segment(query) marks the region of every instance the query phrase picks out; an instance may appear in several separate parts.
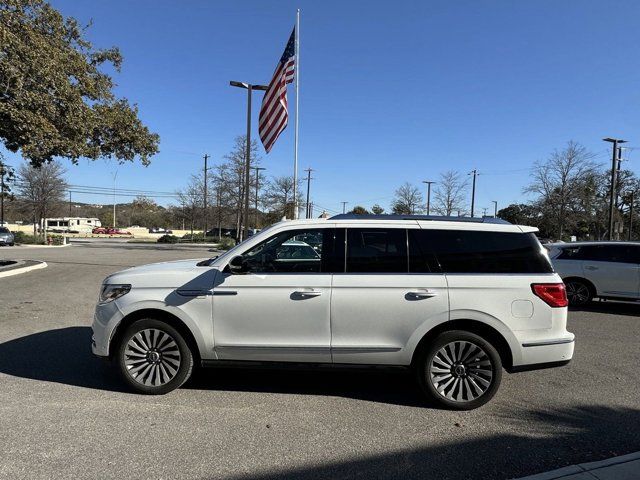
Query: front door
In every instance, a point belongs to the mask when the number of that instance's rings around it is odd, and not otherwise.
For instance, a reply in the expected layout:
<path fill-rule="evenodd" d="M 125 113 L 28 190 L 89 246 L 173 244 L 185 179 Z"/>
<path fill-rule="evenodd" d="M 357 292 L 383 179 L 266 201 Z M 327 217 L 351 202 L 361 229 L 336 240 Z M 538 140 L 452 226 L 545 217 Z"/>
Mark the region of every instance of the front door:
<path fill-rule="evenodd" d="M 219 275 L 213 290 L 213 316 L 215 347 L 218 359 L 235 360 L 313 362 L 330 362 L 330 319 L 331 273 L 326 269 L 322 254 L 334 229 L 302 229 L 298 228 L 279 232 L 242 254 L 244 272 L 236 275 L 226 271 Z"/>

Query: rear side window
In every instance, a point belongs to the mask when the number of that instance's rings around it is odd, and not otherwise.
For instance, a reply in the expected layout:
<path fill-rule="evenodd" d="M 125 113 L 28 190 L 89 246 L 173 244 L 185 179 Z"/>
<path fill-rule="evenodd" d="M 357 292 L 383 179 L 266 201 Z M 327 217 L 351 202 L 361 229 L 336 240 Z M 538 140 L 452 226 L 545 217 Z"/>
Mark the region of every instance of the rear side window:
<path fill-rule="evenodd" d="M 585 245 L 577 247 L 571 247 L 565 248 L 563 253 L 557 258 L 596 261 L 623 263 L 640 263 L 640 246 L 623 244 L 618 245 L 606 244 L 599 245 Z"/>
<path fill-rule="evenodd" d="M 407 243 L 407 234 L 405 229 L 359 228 L 347 229 L 347 245 L 346 272 L 353 273 L 404 273 L 408 272 Z"/>
<path fill-rule="evenodd" d="M 422 251 L 430 249 L 435 255 L 444 273 L 552 273 L 553 269 L 539 242 L 533 233 L 515 233 L 453 230 L 421 230 L 415 232 L 415 243 L 419 245 Z"/>

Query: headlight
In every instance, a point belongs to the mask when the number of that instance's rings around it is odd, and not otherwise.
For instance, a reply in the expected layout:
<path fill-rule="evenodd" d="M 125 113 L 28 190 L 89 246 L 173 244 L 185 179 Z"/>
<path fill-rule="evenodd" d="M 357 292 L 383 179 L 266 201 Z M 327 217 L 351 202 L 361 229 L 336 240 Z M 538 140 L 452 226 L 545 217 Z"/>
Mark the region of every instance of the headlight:
<path fill-rule="evenodd" d="M 99 298 L 99 303 L 108 303 L 116 299 L 121 297 L 126 294 L 131 290 L 131 285 L 127 284 L 104 284 L 102 287 Z"/>

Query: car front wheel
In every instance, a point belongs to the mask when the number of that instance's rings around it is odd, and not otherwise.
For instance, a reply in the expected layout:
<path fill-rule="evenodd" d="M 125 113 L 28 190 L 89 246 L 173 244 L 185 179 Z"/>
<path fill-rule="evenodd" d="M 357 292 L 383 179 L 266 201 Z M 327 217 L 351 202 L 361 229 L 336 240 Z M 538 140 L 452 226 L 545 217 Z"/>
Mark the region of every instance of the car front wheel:
<path fill-rule="evenodd" d="M 179 387 L 190 377 L 193 367 L 193 354 L 183 337 L 176 329 L 164 322 L 153 319 L 141 319 L 129 326 L 122 337 L 118 350 L 117 361 L 121 373 L 126 383 L 136 392 L 146 394 L 165 394 Z"/>
<path fill-rule="evenodd" d="M 418 361 L 417 370 L 419 384 L 428 398 L 436 404 L 446 408 L 458 410 L 469 410 L 477 408 L 488 402 L 496 393 L 500 385 L 502 373 L 502 364 L 499 354 L 491 344 L 478 335 L 463 331 L 449 331 L 441 334 L 426 348 Z"/>

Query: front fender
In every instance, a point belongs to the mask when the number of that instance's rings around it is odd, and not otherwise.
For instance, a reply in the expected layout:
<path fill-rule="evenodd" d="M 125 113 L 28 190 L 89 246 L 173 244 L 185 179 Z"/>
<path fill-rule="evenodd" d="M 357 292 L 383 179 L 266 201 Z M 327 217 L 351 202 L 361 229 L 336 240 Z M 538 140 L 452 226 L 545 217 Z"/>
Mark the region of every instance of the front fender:
<path fill-rule="evenodd" d="M 215 359 L 213 335 L 213 327 L 210 313 L 207 319 L 196 319 L 186 313 L 182 308 L 157 300 L 142 300 L 122 305 L 118 305 L 123 317 L 114 327 L 111 333 L 111 338 L 119 325 L 126 317 L 142 310 L 158 310 L 174 316 L 186 326 L 194 338 L 198 348 L 201 359 Z"/>

